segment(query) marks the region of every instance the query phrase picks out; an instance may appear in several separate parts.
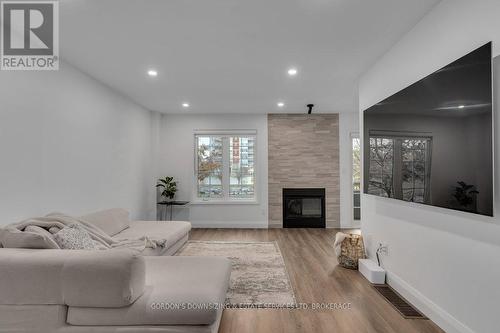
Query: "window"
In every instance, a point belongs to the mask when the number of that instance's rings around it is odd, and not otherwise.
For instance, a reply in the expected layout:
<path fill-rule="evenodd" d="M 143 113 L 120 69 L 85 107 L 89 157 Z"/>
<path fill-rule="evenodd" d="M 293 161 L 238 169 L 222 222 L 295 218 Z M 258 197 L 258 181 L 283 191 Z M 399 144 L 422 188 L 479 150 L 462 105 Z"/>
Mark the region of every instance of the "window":
<path fill-rule="evenodd" d="M 370 158 L 369 185 L 368 192 L 371 194 L 375 194 L 381 196 L 392 197 L 393 189 L 393 183 L 392 179 L 393 175 L 393 148 L 394 140 L 390 138 L 384 138 L 370 137 Z"/>
<path fill-rule="evenodd" d="M 255 200 L 255 149 L 256 139 L 255 135 L 243 134 L 229 134 L 198 134 L 195 136 L 196 140 L 196 197 L 205 201 L 216 200 Z"/>
<path fill-rule="evenodd" d="M 352 146 L 352 175 L 353 197 L 353 220 L 357 221 L 361 219 L 360 206 L 360 194 L 361 172 L 361 146 L 359 136 L 354 134 L 351 136 Z"/>
<path fill-rule="evenodd" d="M 223 170 L 223 138 L 218 136 L 197 136 L 197 189 L 198 197 L 203 198 L 222 198 L 223 194 L 222 186 Z"/>
<path fill-rule="evenodd" d="M 426 160 L 427 158 L 429 141 L 425 139 L 404 139 L 401 143 L 402 167 L 402 191 L 403 199 L 407 201 L 425 203 L 426 177 L 428 173 Z"/>
<path fill-rule="evenodd" d="M 230 177 L 229 198 L 239 198 L 250 199 L 254 198 L 254 155 L 255 137 L 244 137 L 232 136 L 229 138 L 230 150 L 229 156 L 230 160 Z"/>
<path fill-rule="evenodd" d="M 424 203 L 430 203 L 430 173 L 431 147 L 432 139 L 428 137 L 392 136 L 387 135 L 377 136 L 371 135 L 369 140 L 370 148 L 368 193 L 415 202 Z"/>

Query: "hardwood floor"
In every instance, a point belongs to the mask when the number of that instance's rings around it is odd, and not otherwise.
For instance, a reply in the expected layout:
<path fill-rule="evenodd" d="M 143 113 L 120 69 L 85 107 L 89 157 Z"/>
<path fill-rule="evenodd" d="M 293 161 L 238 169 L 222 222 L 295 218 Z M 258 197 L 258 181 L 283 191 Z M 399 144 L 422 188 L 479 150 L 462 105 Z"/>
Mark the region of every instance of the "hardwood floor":
<path fill-rule="evenodd" d="M 341 332 L 364 333 L 379 332 L 383 333 L 444 332 L 430 320 L 405 319 L 373 289 L 369 282 L 358 272 L 338 267 L 333 248 L 333 241 L 337 230 L 333 229 L 193 229 L 190 238 L 195 240 L 242 241 L 277 241 L 282 252 L 298 303 L 351 303 L 351 308 L 346 310 L 319 310 L 303 309 L 299 310 L 253 309 L 233 309 L 225 310 L 221 322 L 219 333 L 240 333 L 271 332 L 275 333 L 312 332 Z"/>

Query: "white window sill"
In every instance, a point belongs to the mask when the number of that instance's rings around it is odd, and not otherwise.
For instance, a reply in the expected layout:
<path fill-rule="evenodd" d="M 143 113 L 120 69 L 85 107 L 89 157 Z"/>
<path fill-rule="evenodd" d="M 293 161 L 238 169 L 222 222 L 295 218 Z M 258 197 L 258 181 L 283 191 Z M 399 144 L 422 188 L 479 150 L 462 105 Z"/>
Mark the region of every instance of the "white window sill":
<path fill-rule="evenodd" d="M 191 201 L 190 205 L 257 205 L 260 203 L 256 200 L 206 200 L 194 199 L 196 200 Z"/>

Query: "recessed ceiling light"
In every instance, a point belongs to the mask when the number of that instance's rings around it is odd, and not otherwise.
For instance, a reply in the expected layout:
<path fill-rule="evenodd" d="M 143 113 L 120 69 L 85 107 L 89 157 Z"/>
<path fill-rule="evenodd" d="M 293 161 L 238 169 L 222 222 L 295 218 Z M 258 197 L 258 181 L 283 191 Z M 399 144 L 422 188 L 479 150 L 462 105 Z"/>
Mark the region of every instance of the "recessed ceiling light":
<path fill-rule="evenodd" d="M 189 108 L 190 106 L 190 104 L 188 103 L 182 103 L 182 107 L 185 108 Z"/>
<path fill-rule="evenodd" d="M 278 102 L 277 105 L 277 106 L 281 108 L 285 106 L 286 105 L 282 102 Z"/>
<path fill-rule="evenodd" d="M 147 74 L 152 77 L 156 77 L 158 74 L 159 73 L 155 70 L 151 69 L 152 70 L 148 70 Z"/>
<path fill-rule="evenodd" d="M 289 76 L 293 76 L 297 75 L 298 72 L 296 68 L 292 68 L 288 69 L 288 74 Z"/>
<path fill-rule="evenodd" d="M 461 109 L 465 108 L 465 105 L 459 105 L 458 108 Z"/>

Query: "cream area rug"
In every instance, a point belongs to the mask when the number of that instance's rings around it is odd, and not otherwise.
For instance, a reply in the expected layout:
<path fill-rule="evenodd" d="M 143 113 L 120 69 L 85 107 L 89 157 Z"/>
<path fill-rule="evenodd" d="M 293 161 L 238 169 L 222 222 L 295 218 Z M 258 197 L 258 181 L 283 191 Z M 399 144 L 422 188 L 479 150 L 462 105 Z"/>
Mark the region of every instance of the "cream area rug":
<path fill-rule="evenodd" d="M 232 266 L 230 285 L 226 301 L 227 305 L 233 307 L 252 307 L 295 306 L 296 302 L 294 294 L 280 249 L 276 242 L 229 242 L 207 241 L 188 241 L 186 245 L 175 255 L 180 256 L 220 256 L 230 259 Z"/>

